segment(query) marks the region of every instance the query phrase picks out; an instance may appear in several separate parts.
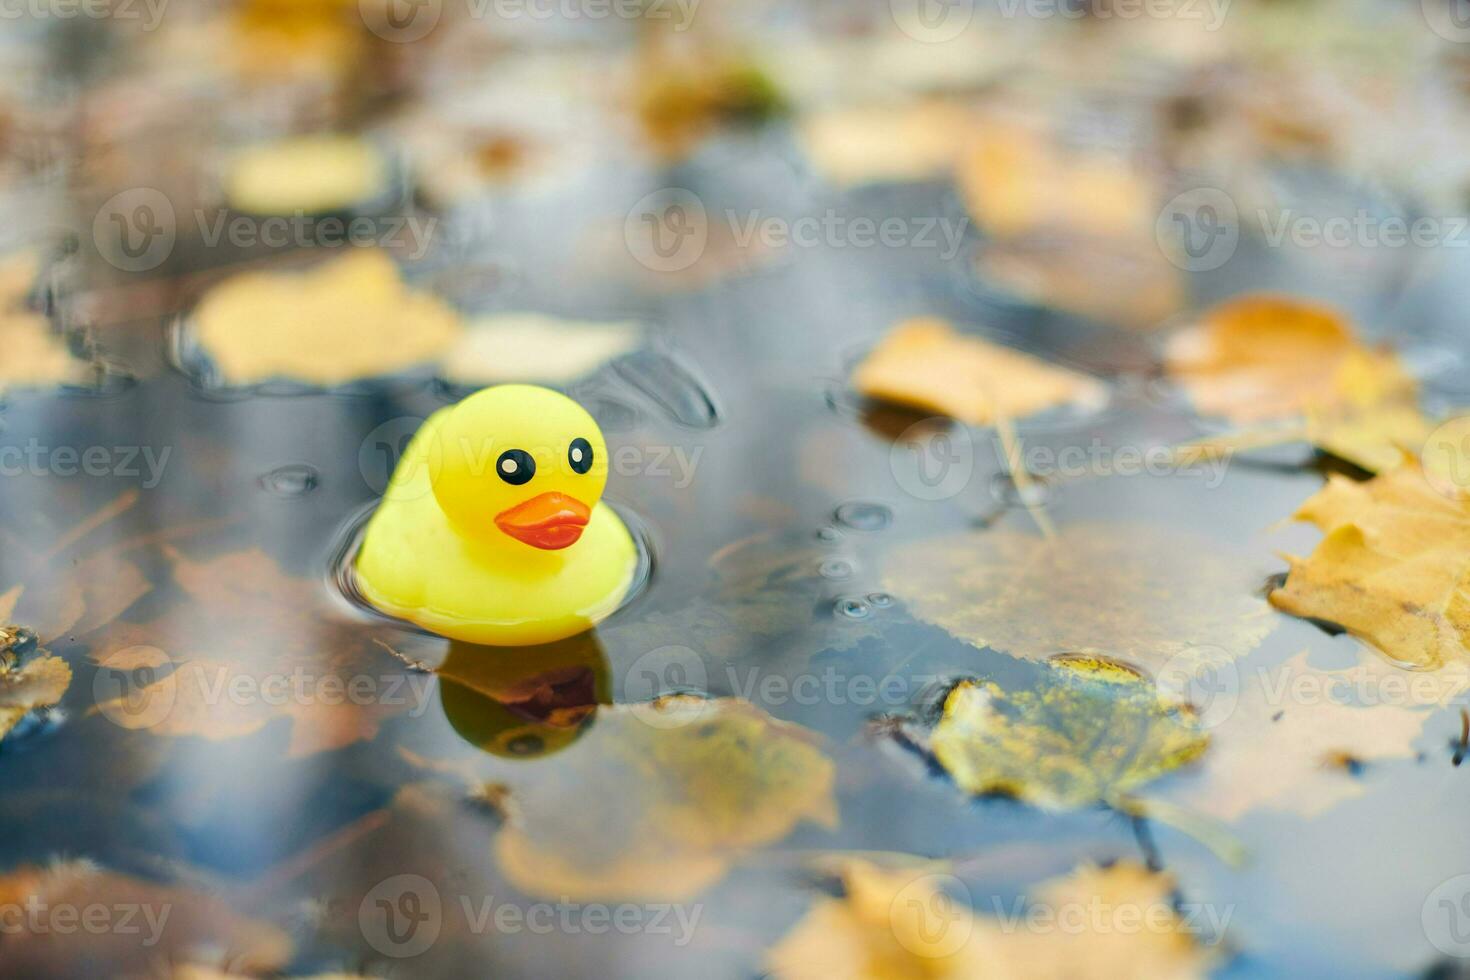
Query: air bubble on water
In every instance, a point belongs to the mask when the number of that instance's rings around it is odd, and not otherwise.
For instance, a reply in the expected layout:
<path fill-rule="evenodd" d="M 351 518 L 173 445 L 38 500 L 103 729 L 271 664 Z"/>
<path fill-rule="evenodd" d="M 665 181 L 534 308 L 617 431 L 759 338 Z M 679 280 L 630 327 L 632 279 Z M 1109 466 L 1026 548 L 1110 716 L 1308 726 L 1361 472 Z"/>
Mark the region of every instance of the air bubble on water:
<path fill-rule="evenodd" d="M 1009 474 L 997 474 L 991 482 L 991 491 L 995 499 L 1004 506 L 1011 507 L 1027 506 L 1032 507 L 1044 507 L 1049 503 L 1053 493 L 1051 485 L 1034 477 L 1032 483 L 1025 488 L 1018 487 Z"/>
<path fill-rule="evenodd" d="M 893 604 L 893 599 L 889 594 L 881 592 L 874 592 L 867 595 L 866 600 L 873 606 L 877 608 L 885 608 Z"/>
<path fill-rule="evenodd" d="M 816 535 L 819 540 L 830 542 L 840 541 L 843 537 L 842 532 L 837 528 L 829 525 L 825 525 L 817 530 Z"/>
<path fill-rule="evenodd" d="M 284 497 L 300 496 L 310 492 L 318 486 L 320 479 L 317 469 L 307 464 L 287 464 L 271 471 L 260 478 L 260 485 L 269 492 Z"/>
<path fill-rule="evenodd" d="M 834 610 L 838 616 L 850 619 L 865 619 L 871 615 L 872 610 L 868 601 L 860 597 L 844 597 L 836 600 Z"/>
<path fill-rule="evenodd" d="M 852 562 L 844 558 L 830 558 L 822 561 L 818 567 L 818 573 L 823 577 L 829 579 L 845 579 L 851 577 L 855 570 Z"/>
<path fill-rule="evenodd" d="M 876 531 L 887 527 L 892 519 L 892 511 L 882 504 L 862 501 L 854 501 L 839 506 L 835 513 L 836 520 L 843 525 L 856 530 L 865 531 Z"/>

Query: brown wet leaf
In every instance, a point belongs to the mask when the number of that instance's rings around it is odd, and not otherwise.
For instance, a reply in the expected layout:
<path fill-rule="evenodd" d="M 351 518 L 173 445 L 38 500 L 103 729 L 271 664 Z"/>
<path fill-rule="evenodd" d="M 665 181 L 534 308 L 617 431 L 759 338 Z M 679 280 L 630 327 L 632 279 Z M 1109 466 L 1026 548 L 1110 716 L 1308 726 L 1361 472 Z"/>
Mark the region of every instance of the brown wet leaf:
<path fill-rule="evenodd" d="M 516 810 L 494 847 L 502 870 L 524 892 L 549 898 L 683 900 L 719 881 L 744 854 L 784 838 L 802 821 L 835 826 L 834 766 L 810 731 L 775 719 L 745 701 L 727 698 L 709 701 L 685 696 L 668 696 L 649 704 L 604 708 L 576 751 L 561 754 L 523 775 L 514 771 L 505 779 Z"/>
<path fill-rule="evenodd" d="M 972 425 L 990 425 L 1000 418 L 1022 418 L 1053 407 L 1098 403 L 1104 395 L 1100 383 L 1080 373 L 1054 366 L 1030 355 L 956 331 L 949 323 L 935 317 L 909 319 L 893 327 L 855 370 L 853 386 L 868 396 L 942 413 Z"/>
<path fill-rule="evenodd" d="M 31 534 L 26 541 L 7 531 L 0 531 L 0 564 L 16 583 L 0 594 L 0 620 L 22 624 L 46 644 L 68 637 L 81 637 L 110 622 L 152 589 L 151 583 L 122 551 L 106 547 L 79 558 L 70 557 L 73 546 L 91 540 L 91 535 L 137 504 L 138 491 L 129 491 L 76 522 L 64 533 Z"/>
<path fill-rule="evenodd" d="M 1274 626 L 1269 610 L 1255 594 L 1254 569 L 1212 542 L 1183 531 L 1121 521 L 1062 525 L 1053 540 L 1004 527 L 917 541 L 900 546 L 887 558 L 883 578 L 886 590 L 903 600 L 915 617 L 941 627 L 963 641 L 1025 659 L 1040 660 L 1065 652 L 1094 651 L 1156 670 L 1174 655 L 1198 646 L 1219 647 L 1235 658 L 1254 648 Z"/>
<path fill-rule="evenodd" d="M 440 299 L 407 286 L 392 259 L 377 249 L 357 248 L 305 272 L 243 272 L 210 289 L 196 308 L 190 329 L 228 384 L 247 385 L 283 377 L 329 386 L 389 374 L 438 361 L 458 338 L 462 329 L 459 315 Z"/>
<path fill-rule="evenodd" d="M 159 883 L 103 869 L 86 861 L 67 861 L 44 867 L 20 867 L 0 877 L 0 906 L 21 912 L 18 931 L 6 930 L 4 972 L 16 976 L 144 976 L 171 959 L 191 959 L 214 967 L 238 970 L 248 975 L 275 972 L 292 957 L 292 944 L 287 934 L 272 924 L 238 915 L 217 897 L 184 887 Z M 81 927 L 102 908 L 111 927 L 100 930 Z M 29 907 L 45 910 L 29 919 L 23 910 Z M 71 916 L 68 928 L 58 916 Z M 18 922 L 12 915 L 6 925 Z"/>
<path fill-rule="evenodd" d="M 1238 701 L 1228 715 L 1211 729 L 1212 749 L 1199 766 L 1200 776 L 1183 797 L 1191 807 L 1226 821 L 1259 810 L 1277 810 L 1312 817 L 1364 792 L 1363 784 L 1333 765 L 1335 759 L 1349 757 L 1362 763 L 1414 758 L 1414 744 L 1434 710 L 1470 688 L 1470 671 L 1463 665 L 1437 673 L 1405 671 L 1364 650 L 1362 660 L 1350 666 L 1330 671 L 1311 666 L 1305 651 L 1276 668 L 1245 672 Z"/>
<path fill-rule="evenodd" d="M 1419 462 L 1408 458 L 1399 466 L 1361 484 L 1336 475 L 1298 510 L 1295 518 L 1315 524 L 1326 535 L 1308 558 L 1288 556 L 1290 571 L 1285 585 L 1269 594 L 1272 605 L 1290 614 L 1339 624 L 1397 662 L 1433 669 L 1465 659 L 1470 631 L 1470 602 L 1465 598 L 1470 567 L 1470 497 L 1453 485 L 1432 486 Z"/>
<path fill-rule="evenodd" d="M 866 980 L 1084 980 L 1129 977 L 1145 980 L 1181 980 L 1206 976 L 1217 957 L 1175 912 L 1173 878 L 1128 861 L 1107 867 L 1081 866 L 1071 875 L 1042 883 L 1028 903 L 1028 922 L 1051 922 L 1051 927 L 1022 926 L 977 914 L 944 889 L 963 887 L 956 879 L 926 870 L 882 868 L 862 860 L 850 860 L 843 871 L 845 898 L 820 898 L 796 927 L 767 954 L 767 966 L 778 980 L 814 980 L 836 977 Z M 1100 907 L 1143 926 L 1126 930 L 1077 912 Z"/>
<path fill-rule="evenodd" d="M 772 79 L 754 62 L 715 50 L 677 50 L 654 44 L 641 49 L 643 57 L 637 71 L 634 95 L 636 114 L 653 149 L 662 156 L 674 159 L 689 152 L 699 141 L 723 125 L 735 123 L 759 123 L 785 110 L 785 100 Z"/>
<path fill-rule="evenodd" d="M 1254 295 L 1233 299 L 1207 312 L 1198 323 L 1171 337 L 1164 360 L 1169 375 L 1186 389 L 1199 412 L 1246 424 L 1316 414 L 1323 426 L 1342 425 L 1358 413 L 1413 396 L 1415 385 L 1394 353 L 1367 348 L 1358 340 L 1350 324 L 1337 311 L 1285 296 Z"/>
<path fill-rule="evenodd" d="M 414 707 L 426 681 L 406 674 L 403 664 L 374 643 L 374 631 L 330 617 L 314 580 L 289 577 L 264 553 L 254 549 L 196 562 L 170 549 L 175 581 L 190 600 L 164 618 L 148 624 L 116 624 L 103 634 L 95 660 L 112 670 L 149 666 L 158 677 L 115 701 L 101 703 L 97 709 L 120 726 L 162 736 L 196 736 L 217 740 L 247 736 L 282 717 L 293 720 L 288 756 L 299 757 L 374 738 L 383 720 Z"/>

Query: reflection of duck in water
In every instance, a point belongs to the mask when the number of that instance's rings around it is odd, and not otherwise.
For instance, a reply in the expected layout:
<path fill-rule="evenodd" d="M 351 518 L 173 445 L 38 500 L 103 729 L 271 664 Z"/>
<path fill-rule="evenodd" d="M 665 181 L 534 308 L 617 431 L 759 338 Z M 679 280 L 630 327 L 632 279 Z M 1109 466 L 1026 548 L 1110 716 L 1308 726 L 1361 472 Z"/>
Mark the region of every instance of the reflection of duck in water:
<path fill-rule="evenodd" d="M 606 444 L 594 419 L 575 402 L 552 390 L 526 385 L 505 385 L 486 389 L 434 414 L 413 439 L 367 529 L 356 565 L 357 584 L 366 599 L 381 610 L 457 640 L 495 646 L 519 646 L 552 642 L 580 633 L 616 609 L 632 583 L 638 557 L 633 538 L 619 517 L 600 500 L 608 473 Z"/>
<path fill-rule="evenodd" d="M 450 724 L 463 739 L 482 750 L 501 757 L 523 759 L 543 757 L 561 750 L 579 738 L 593 723 L 598 704 L 611 704 L 609 665 L 594 634 L 587 633 L 537 648 L 530 657 L 506 656 L 502 649 L 496 657 L 473 645 L 453 641 L 448 657 L 439 670 L 441 705 Z"/>

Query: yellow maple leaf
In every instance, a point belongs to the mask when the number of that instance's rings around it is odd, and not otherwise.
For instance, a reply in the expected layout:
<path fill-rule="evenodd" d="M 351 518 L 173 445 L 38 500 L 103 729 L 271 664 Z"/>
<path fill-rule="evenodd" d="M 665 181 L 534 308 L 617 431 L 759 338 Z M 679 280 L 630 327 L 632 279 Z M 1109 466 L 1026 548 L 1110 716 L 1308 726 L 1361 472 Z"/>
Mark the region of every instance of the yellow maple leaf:
<path fill-rule="evenodd" d="M 1218 957 L 1175 911 L 1173 877 L 1127 861 L 1104 868 L 1084 864 L 1069 876 L 1044 882 L 1035 892 L 1019 922 L 976 914 L 944 887 L 965 888 L 957 878 L 922 868 L 886 868 L 854 858 L 843 867 L 844 899 L 820 898 L 791 932 L 766 955 L 767 965 L 777 980 L 1091 980 L 1125 976 L 1149 980 L 1182 980 L 1205 977 Z M 1101 916 L 1084 914 L 1086 909 L 1105 910 Z M 1140 925 L 1119 929 L 1124 920 Z"/>
<path fill-rule="evenodd" d="M 1430 669 L 1465 658 L 1470 629 L 1470 497 L 1462 492 L 1443 493 L 1431 485 L 1418 461 L 1410 460 L 1362 484 L 1336 475 L 1298 510 L 1295 518 L 1315 524 L 1326 535 L 1308 558 L 1288 556 L 1290 571 L 1285 585 L 1270 592 L 1270 603 L 1289 614 L 1332 622 L 1361 637 L 1395 661 Z"/>
<path fill-rule="evenodd" d="M 909 319 L 895 326 L 858 366 L 852 383 L 864 395 L 945 414 L 968 424 L 989 425 L 1001 418 L 1022 418 L 1059 405 L 1093 405 L 1104 397 L 1101 383 L 1085 375 L 1049 364 L 1026 353 L 957 332 L 949 323 L 935 317 Z"/>

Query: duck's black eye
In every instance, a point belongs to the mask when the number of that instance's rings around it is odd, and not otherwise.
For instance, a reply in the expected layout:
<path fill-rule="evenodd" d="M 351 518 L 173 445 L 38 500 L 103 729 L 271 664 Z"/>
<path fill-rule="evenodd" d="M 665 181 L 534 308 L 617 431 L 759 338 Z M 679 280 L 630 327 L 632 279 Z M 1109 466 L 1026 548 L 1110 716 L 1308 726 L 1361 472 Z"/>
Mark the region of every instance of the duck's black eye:
<path fill-rule="evenodd" d="M 568 461 L 573 471 L 579 474 L 586 474 L 590 469 L 593 462 L 593 451 L 589 441 L 584 438 L 577 438 L 571 442 L 568 453 Z"/>
<path fill-rule="evenodd" d="M 518 449 L 510 449 L 501 454 L 496 462 L 496 473 L 506 483 L 518 486 L 527 483 L 535 476 L 535 461 L 528 452 Z"/>

